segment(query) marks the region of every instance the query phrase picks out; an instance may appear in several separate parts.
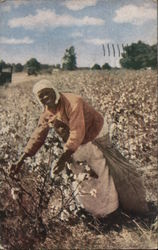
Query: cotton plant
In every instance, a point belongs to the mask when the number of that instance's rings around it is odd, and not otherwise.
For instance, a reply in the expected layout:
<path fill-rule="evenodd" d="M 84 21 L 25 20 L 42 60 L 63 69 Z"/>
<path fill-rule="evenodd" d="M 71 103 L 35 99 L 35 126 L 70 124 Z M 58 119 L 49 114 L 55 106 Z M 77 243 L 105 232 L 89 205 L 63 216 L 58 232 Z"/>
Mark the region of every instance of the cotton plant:
<path fill-rule="evenodd" d="M 61 213 L 59 213 L 59 216 L 61 220 L 67 221 L 71 218 L 72 214 L 73 216 L 77 216 L 78 212 L 82 209 L 83 209 L 83 205 L 78 202 L 78 196 L 82 195 L 81 188 L 82 183 L 90 178 L 90 174 L 88 172 L 75 174 L 71 170 L 72 165 L 67 163 L 66 167 L 62 172 L 56 176 L 53 174 L 53 167 L 52 165 L 51 178 L 53 179 L 53 183 L 59 185 L 60 182 L 60 188 L 62 192 L 62 205 Z M 81 162 L 82 168 L 84 165 L 85 171 L 89 171 L 91 169 L 90 168 L 85 162 Z M 94 197 L 95 197 L 96 193 L 96 190 L 91 190 L 88 194 Z M 52 209 L 51 211 L 55 210 L 57 205 L 53 202 Z M 53 165 L 57 164 L 57 160 L 53 162 Z M 69 170 L 69 174 L 67 174 L 67 172 L 66 168 Z M 60 210 L 60 207 L 57 208 Z"/>

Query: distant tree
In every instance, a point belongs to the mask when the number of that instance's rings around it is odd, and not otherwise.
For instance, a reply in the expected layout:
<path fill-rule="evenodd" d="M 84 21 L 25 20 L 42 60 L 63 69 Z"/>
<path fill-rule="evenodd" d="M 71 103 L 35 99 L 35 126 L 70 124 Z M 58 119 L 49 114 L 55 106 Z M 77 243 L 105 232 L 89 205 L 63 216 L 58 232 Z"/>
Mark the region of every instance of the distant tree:
<path fill-rule="evenodd" d="M 137 43 L 133 43 L 130 45 L 125 47 L 124 50 L 126 52 L 122 53 L 122 55 L 123 58 L 120 60 L 120 63 L 123 68 L 132 69 L 139 69 L 148 67 L 152 67 L 152 68 L 156 67 L 157 61 L 157 49 L 156 45 L 151 46 L 140 41 Z"/>
<path fill-rule="evenodd" d="M 91 69 L 94 70 L 101 70 L 101 68 L 99 64 L 94 64 Z"/>
<path fill-rule="evenodd" d="M 33 75 L 31 74 L 37 75 L 37 74 L 40 70 L 41 66 L 39 62 L 36 60 L 38 59 L 32 58 L 26 62 L 26 66 L 28 75 Z"/>
<path fill-rule="evenodd" d="M 14 71 L 17 72 L 22 72 L 24 67 L 23 66 L 21 63 L 17 63 L 19 64 L 15 64 L 14 67 Z"/>
<path fill-rule="evenodd" d="M 102 65 L 102 69 L 105 70 L 107 69 L 108 70 L 112 69 L 111 68 L 111 66 L 107 63 L 106 63 Z"/>
<path fill-rule="evenodd" d="M 0 70 L 5 67 L 6 67 L 6 65 L 5 61 L 1 60 L 0 61 Z"/>
<path fill-rule="evenodd" d="M 157 68 L 157 45 L 155 44 L 156 45 L 152 45 L 151 48 L 151 53 L 149 57 L 149 66 L 152 68 Z"/>
<path fill-rule="evenodd" d="M 75 70 L 77 68 L 76 55 L 74 46 L 69 47 L 71 48 L 65 50 L 65 55 L 64 53 L 62 68 L 68 70 Z"/>

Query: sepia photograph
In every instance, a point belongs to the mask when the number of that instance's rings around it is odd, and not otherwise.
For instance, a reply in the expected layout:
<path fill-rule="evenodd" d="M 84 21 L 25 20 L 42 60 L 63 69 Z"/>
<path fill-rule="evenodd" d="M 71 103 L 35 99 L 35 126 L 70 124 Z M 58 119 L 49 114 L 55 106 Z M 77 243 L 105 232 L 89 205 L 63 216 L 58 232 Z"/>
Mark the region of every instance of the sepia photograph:
<path fill-rule="evenodd" d="M 158 249 L 158 194 L 157 190 L 158 176 L 157 168 L 158 144 L 158 124 L 157 45 L 157 0 L 0 0 L 0 157 L 0 250 L 79 250 L 134 249 Z"/>

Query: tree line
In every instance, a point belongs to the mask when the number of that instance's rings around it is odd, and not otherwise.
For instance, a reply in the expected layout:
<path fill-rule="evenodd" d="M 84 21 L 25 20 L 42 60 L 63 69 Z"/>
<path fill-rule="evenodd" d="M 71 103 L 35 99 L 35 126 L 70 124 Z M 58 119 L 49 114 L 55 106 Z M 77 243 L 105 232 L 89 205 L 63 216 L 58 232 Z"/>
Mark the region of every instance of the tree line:
<path fill-rule="evenodd" d="M 138 41 L 137 43 L 133 43 L 124 47 L 124 50 L 122 54 L 122 58 L 120 60 L 120 64 L 122 68 L 130 69 L 134 69 L 136 70 L 144 68 L 150 68 L 155 69 L 157 66 L 157 48 L 156 44 L 151 46 L 142 42 L 143 41 Z M 64 55 L 62 59 L 62 65 L 58 64 L 54 65 L 45 64 L 41 64 L 36 58 L 32 58 L 25 63 L 27 64 L 22 65 L 21 63 L 13 64 L 9 64 L 5 63 L 2 59 L 0 62 L 0 70 L 11 65 L 13 68 L 13 72 L 18 72 L 27 71 L 28 75 L 37 74 L 42 71 L 49 73 L 50 73 L 55 69 L 60 70 L 58 69 L 69 70 L 74 70 L 78 69 L 77 64 L 77 58 L 74 46 L 70 46 L 72 47 L 66 49 Z M 90 68 L 87 69 L 98 70 L 110 70 L 113 68 L 106 62 L 101 66 L 96 63 Z"/>

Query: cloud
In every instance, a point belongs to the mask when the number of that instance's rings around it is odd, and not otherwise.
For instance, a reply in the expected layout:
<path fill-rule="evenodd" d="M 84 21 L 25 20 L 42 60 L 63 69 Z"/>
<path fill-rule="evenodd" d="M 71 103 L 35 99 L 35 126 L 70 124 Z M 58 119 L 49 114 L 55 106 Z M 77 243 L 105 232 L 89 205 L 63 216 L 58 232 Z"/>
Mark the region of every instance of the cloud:
<path fill-rule="evenodd" d="M 25 0 L 12 0 L 12 4 L 13 4 L 15 8 L 17 8 L 21 5 L 25 5 L 29 3 L 29 1 Z"/>
<path fill-rule="evenodd" d="M 5 6 L 3 6 L 2 9 L 4 12 L 10 12 L 11 10 L 11 6 L 7 5 Z"/>
<path fill-rule="evenodd" d="M 141 25 L 147 21 L 152 20 L 156 20 L 156 9 L 153 8 L 148 5 L 141 6 L 129 5 L 125 5 L 116 11 L 116 15 L 113 20 L 118 23 L 130 23 L 136 25 Z"/>
<path fill-rule="evenodd" d="M 102 38 L 104 39 L 96 38 L 92 38 L 90 39 L 85 39 L 84 42 L 89 43 L 96 45 L 101 45 L 106 43 L 110 43 L 112 41 L 110 39 Z"/>
<path fill-rule="evenodd" d="M 8 44 L 12 45 L 19 44 L 30 44 L 34 43 L 34 41 L 28 37 L 25 37 L 21 39 L 10 38 L 4 37 L 0 37 L 0 44 Z"/>
<path fill-rule="evenodd" d="M 86 8 L 86 7 L 95 6 L 98 1 L 99 0 L 68 0 L 64 2 L 63 5 L 64 5 L 69 9 L 75 11 L 76 11 Z"/>
<path fill-rule="evenodd" d="M 83 34 L 80 32 L 75 32 L 70 35 L 73 37 L 83 37 Z"/>
<path fill-rule="evenodd" d="M 23 1 L 19 0 L 17 0 L 15 1 L 13 0 L 7 3 L 9 4 L 4 6 L 2 4 L 2 8 L 3 12 L 10 12 L 12 8 L 13 6 L 13 8 L 17 8 L 21 5 L 25 5 L 29 3 L 27 0 L 21 0 Z M 1 2 L 1 0 L 0 0 L 0 4 Z"/>
<path fill-rule="evenodd" d="M 86 16 L 80 19 L 73 17 L 69 15 L 58 15 L 53 11 L 48 9 L 44 9 L 42 10 L 37 10 L 36 13 L 37 11 L 36 15 L 29 15 L 24 17 L 18 18 L 14 18 L 10 20 L 9 20 L 8 24 L 10 28 L 22 27 L 26 29 L 31 29 L 38 28 L 39 30 L 44 28 L 47 27 L 72 26 L 92 25 L 103 25 L 105 21 L 103 19 L 90 17 Z"/>

